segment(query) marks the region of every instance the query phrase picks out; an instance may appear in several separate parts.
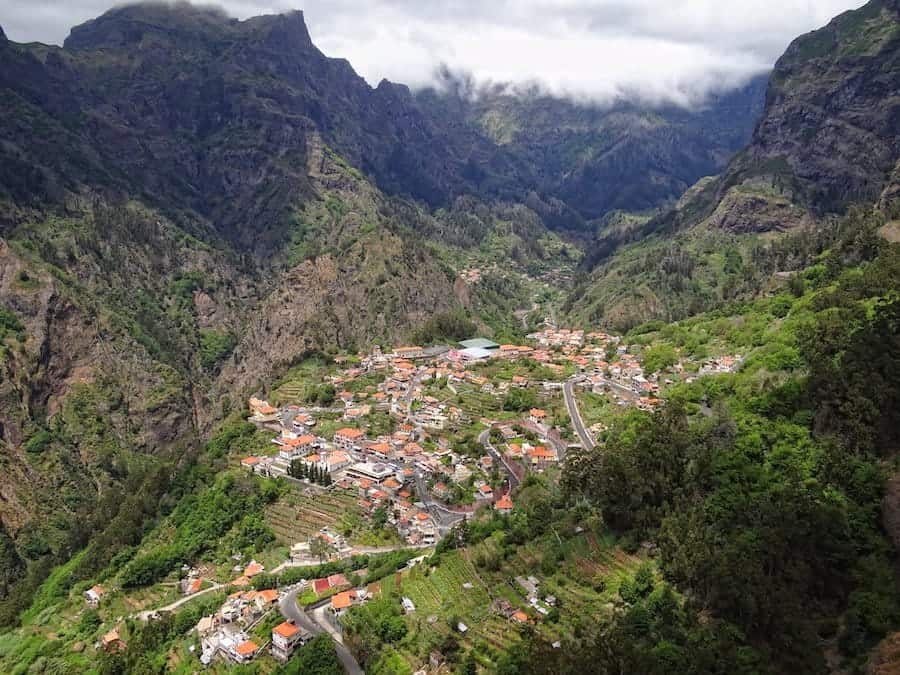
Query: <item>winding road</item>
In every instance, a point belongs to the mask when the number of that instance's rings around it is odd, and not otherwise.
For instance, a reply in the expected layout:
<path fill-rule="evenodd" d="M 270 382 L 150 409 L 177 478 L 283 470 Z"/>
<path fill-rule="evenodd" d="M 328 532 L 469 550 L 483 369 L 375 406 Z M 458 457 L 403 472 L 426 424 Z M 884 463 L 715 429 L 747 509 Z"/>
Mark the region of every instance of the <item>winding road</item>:
<path fill-rule="evenodd" d="M 574 384 L 581 380 L 583 376 L 578 375 L 566 381 L 563 387 L 563 391 L 566 405 L 575 430 L 584 449 L 591 450 L 597 445 L 586 428 L 577 406 L 577 402 L 574 395 Z"/>
<path fill-rule="evenodd" d="M 319 622 L 328 620 L 323 617 L 315 622 L 307 613 L 300 609 L 297 603 L 297 596 L 300 591 L 300 587 L 295 587 L 283 596 L 279 603 L 279 608 L 282 615 L 288 620 L 312 634 L 317 635 L 324 633 L 332 636 L 337 655 L 347 675 L 364 675 L 364 671 L 347 648 L 343 644 L 339 635 Z M 330 600 L 330 599 L 316 604 L 323 608 Z"/>
<path fill-rule="evenodd" d="M 190 595 L 180 598 L 180 599 L 165 606 L 150 610 L 144 610 L 132 616 L 143 621 L 148 621 L 152 615 L 162 612 L 170 612 L 191 601 L 198 597 L 220 589 L 227 585 L 214 583 L 213 585 L 207 588 Z"/>

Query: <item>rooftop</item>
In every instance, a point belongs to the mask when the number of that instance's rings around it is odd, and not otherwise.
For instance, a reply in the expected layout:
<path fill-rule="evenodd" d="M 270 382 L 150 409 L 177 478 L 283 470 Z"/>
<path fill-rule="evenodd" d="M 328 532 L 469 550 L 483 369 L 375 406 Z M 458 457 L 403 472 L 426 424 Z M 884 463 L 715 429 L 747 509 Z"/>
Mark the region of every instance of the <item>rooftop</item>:
<path fill-rule="evenodd" d="M 466 340 L 459 342 L 459 345 L 465 349 L 473 348 L 477 348 L 490 350 L 500 348 L 499 344 L 491 340 L 484 338 L 475 338 Z"/>

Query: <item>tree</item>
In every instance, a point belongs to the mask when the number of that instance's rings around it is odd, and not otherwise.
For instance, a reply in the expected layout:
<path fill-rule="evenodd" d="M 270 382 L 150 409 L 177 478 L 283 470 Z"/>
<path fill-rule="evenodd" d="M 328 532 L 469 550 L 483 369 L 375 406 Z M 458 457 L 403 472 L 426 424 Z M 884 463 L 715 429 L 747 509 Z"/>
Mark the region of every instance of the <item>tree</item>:
<path fill-rule="evenodd" d="M 318 536 L 315 536 L 310 543 L 310 554 L 319 559 L 320 564 L 330 557 L 335 551 L 335 547 L 323 538 Z"/>
<path fill-rule="evenodd" d="M 320 634 L 301 649 L 285 664 L 281 666 L 275 671 L 277 675 L 343 675 L 344 670 L 338 659 L 333 642 L 327 634 Z"/>
<path fill-rule="evenodd" d="M 505 396 L 503 405 L 504 410 L 518 412 L 525 411 L 537 406 L 537 396 L 533 390 L 525 388 L 511 388 Z"/>

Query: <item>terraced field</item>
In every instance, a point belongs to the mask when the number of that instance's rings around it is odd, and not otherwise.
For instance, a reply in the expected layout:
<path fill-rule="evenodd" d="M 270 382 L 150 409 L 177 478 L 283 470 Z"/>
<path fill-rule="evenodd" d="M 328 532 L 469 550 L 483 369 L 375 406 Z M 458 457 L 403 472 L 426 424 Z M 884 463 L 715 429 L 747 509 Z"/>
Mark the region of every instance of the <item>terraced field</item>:
<path fill-rule="evenodd" d="M 457 617 L 470 628 L 461 641 L 470 645 L 481 641 L 499 650 L 506 650 L 514 640 L 518 640 L 518 632 L 506 618 L 494 613 L 491 608 L 493 597 L 500 597 L 490 590 L 461 551 L 444 555 L 438 568 L 426 577 L 426 566 L 418 566 L 401 578 L 401 593 L 411 599 L 416 606 L 416 612 L 409 617 L 419 632 L 433 631 L 443 634 L 450 632 L 449 619 Z M 433 623 L 429 620 L 430 616 L 438 618 Z M 471 584 L 472 588 L 463 588 L 466 583 Z"/>
<path fill-rule="evenodd" d="M 278 541 L 285 544 L 291 544 L 305 540 L 312 534 L 327 526 L 334 526 L 340 528 L 346 516 L 359 512 L 355 496 L 351 494 L 331 493 L 325 493 L 318 495 L 288 495 L 266 509 L 266 520 L 272 528 Z"/>
<path fill-rule="evenodd" d="M 497 413 L 502 407 L 502 398 L 467 386 L 459 386 L 458 389 L 461 402 L 461 407 L 474 419 L 484 416 L 490 416 Z"/>

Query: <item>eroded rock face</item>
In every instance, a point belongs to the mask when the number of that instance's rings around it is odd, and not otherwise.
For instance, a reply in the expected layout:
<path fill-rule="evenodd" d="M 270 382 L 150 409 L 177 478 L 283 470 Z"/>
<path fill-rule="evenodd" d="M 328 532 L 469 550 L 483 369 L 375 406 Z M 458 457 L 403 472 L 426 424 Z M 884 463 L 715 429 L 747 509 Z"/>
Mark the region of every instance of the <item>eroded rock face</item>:
<path fill-rule="evenodd" d="M 742 192 L 735 190 L 726 195 L 708 220 L 710 224 L 720 229 L 739 234 L 770 232 L 782 232 L 809 224 L 813 221 L 805 209 L 798 207 L 782 197 L 765 194 L 755 194 L 751 192 Z"/>
<path fill-rule="evenodd" d="M 900 156 L 900 7 L 896 0 L 874 0 L 861 9 L 838 16 L 825 27 L 796 39 L 775 66 L 770 82 L 765 111 L 746 152 L 737 158 L 724 177 L 726 187 L 754 177 L 767 176 L 780 184 L 788 198 L 819 213 L 839 212 L 854 202 L 874 202 L 885 187 Z"/>

